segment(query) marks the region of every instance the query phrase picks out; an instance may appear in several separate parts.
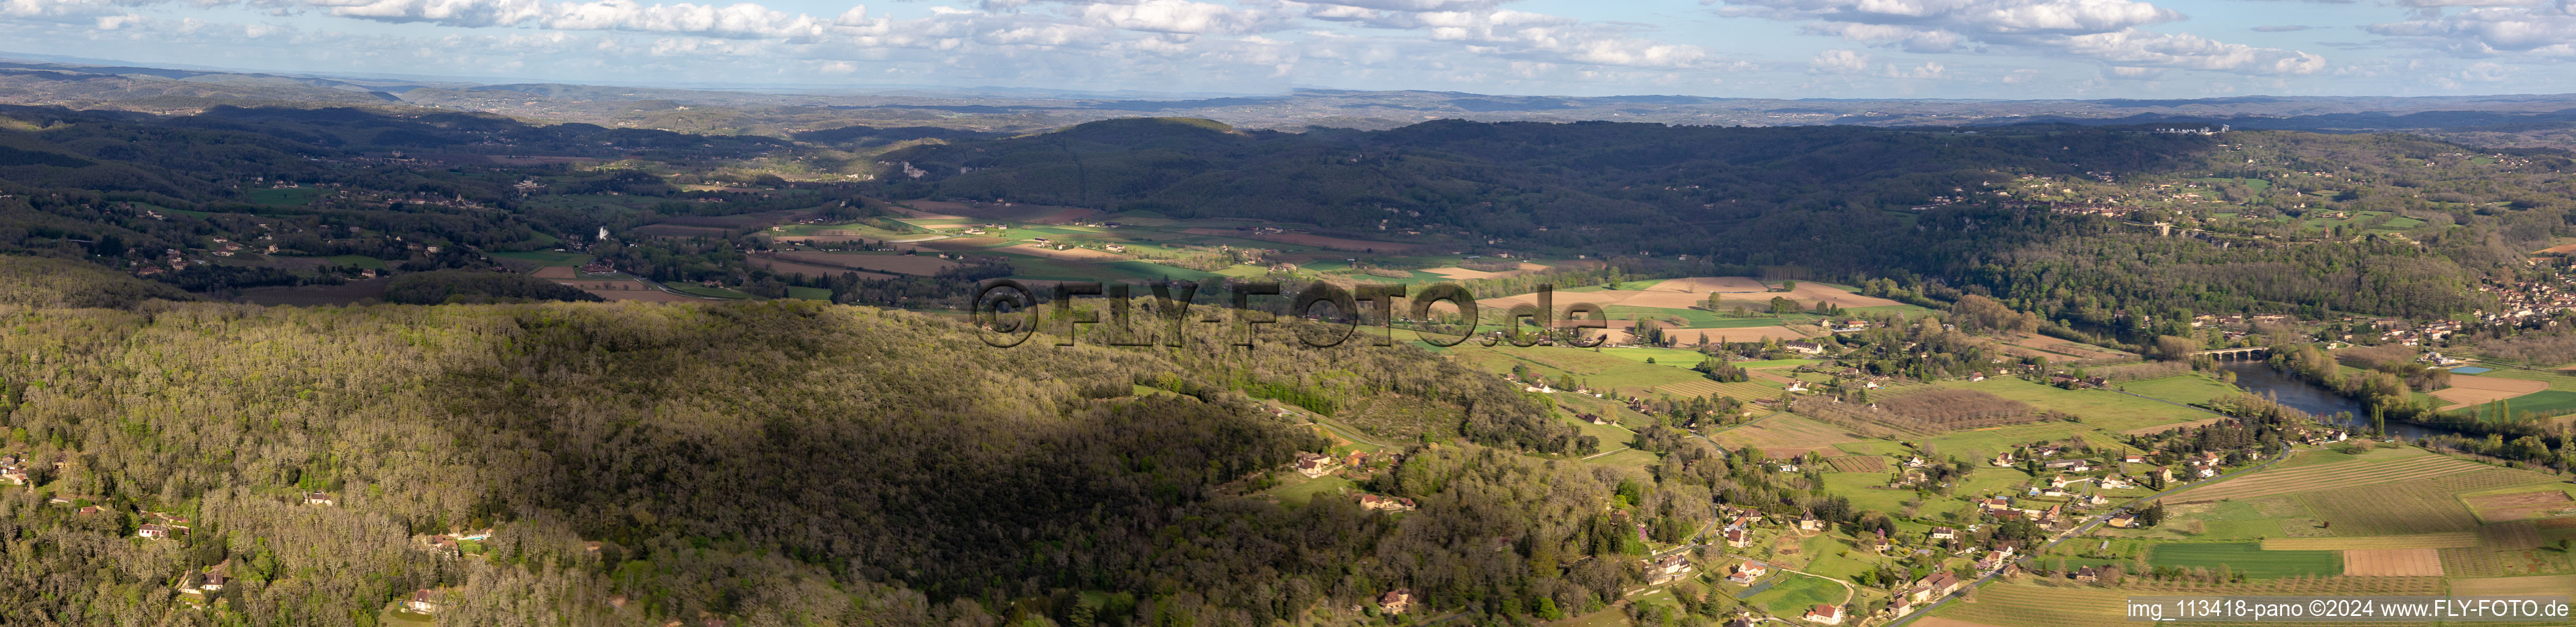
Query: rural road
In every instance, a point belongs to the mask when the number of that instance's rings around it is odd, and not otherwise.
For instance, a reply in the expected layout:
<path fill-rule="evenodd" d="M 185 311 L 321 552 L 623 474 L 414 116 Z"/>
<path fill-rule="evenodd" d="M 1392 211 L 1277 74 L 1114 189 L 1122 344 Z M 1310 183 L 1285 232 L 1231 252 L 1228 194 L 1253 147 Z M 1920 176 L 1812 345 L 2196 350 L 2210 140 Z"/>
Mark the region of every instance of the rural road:
<path fill-rule="evenodd" d="M 1370 440 L 1359 435 L 1353 430 L 1331 423 L 1325 422 L 1319 417 L 1309 416 L 1310 423 L 1324 428 L 1340 436 L 1358 443 L 1376 446 L 1382 449 L 1389 448 L 1388 445 Z"/>
<path fill-rule="evenodd" d="M 2286 458 L 2292 447 L 2286 441 L 2277 455 L 2261 464 L 2218 476 L 2205 481 L 2173 487 L 2150 495 L 2133 499 L 2128 503 L 2095 516 L 2076 528 L 2056 535 L 2045 545 L 2022 556 L 2016 562 L 2031 560 L 2069 539 L 2081 536 L 2106 523 L 2109 518 L 2140 503 L 2215 483 L 2265 469 Z M 1958 596 L 1954 594 L 1943 597 L 1881 627 L 1900 627 L 1928 615 Z M 1997 578 L 2002 570 L 1988 573 L 1962 586 L 1960 592 L 1968 592 Z"/>

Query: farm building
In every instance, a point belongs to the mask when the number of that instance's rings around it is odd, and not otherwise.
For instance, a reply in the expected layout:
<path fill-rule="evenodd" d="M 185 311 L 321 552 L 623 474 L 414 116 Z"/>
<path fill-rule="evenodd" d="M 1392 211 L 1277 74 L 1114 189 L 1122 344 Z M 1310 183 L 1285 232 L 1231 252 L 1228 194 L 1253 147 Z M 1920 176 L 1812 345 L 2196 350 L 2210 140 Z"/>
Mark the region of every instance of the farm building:
<path fill-rule="evenodd" d="M 1806 613 L 1802 618 L 1808 621 L 1828 625 L 1838 625 L 1843 622 L 1845 615 L 1844 609 L 1840 605 L 1817 604 Z"/>
<path fill-rule="evenodd" d="M 1679 552 L 1658 558 L 1643 561 L 1646 578 L 1649 585 L 1656 585 L 1680 579 L 1695 569 Z"/>
<path fill-rule="evenodd" d="M 1767 576 L 1769 570 L 1766 564 L 1748 560 L 1731 567 L 1727 580 L 1742 585 L 1751 583 Z"/>
<path fill-rule="evenodd" d="M 1409 588 L 1400 588 L 1380 595 L 1377 600 L 1381 610 L 1388 614 L 1404 614 L 1413 600 L 1413 595 Z"/>
<path fill-rule="evenodd" d="M 1386 497 L 1370 494 L 1362 494 L 1358 496 L 1358 504 L 1365 509 L 1380 511 L 1412 511 L 1416 509 L 1414 501 L 1408 498 Z"/>
<path fill-rule="evenodd" d="M 1311 478 L 1319 477 L 1330 472 L 1337 462 L 1331 457 L 1309 452 L 1298 454 L 1293 466 L 1295 470 L 1302 475 Z"/>
<path fill-rule="evenodd" d="M 425 614 L 433 614 L 442 609 L 446 592 L 440 590 L 422 589 L 416 591 L 405 601 L 404 607 L 411 612 Z"/>

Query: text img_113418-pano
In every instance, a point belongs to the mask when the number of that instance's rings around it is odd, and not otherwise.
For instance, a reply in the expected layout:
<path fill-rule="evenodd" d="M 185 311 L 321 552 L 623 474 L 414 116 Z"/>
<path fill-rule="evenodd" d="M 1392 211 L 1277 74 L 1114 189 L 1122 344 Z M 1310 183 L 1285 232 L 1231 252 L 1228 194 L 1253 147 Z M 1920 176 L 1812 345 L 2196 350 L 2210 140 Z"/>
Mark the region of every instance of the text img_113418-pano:
<path fill-rule="evenodd" d="M 1298 344 L 1318 348 L 1336 347 L 1357 333 L 1362 323 L 1360 303 L 1369 303 L 1381 332 L 1371 334 L 1376 346 L 1393 346 L 1393 327 L 1400 322 L 1411 328 L 1422 343 L 1447 348 L 1479 337 L 1480 307 L 1468 289 L 1453 283 L 1433 283 L 1411 293 L 1403 285 L 1359 285 L 1355 290 L 1325 282 L 1313 282 L 1292 296 L 1283 292 L 1280 282 L 1230 283 L 1233 331 L 1229 345 L 1249 348 L 1259 345 L 1260 326 L 1279 322 L 1255 297 L 1289 298 L 1290 315 L 1334 324 L 1305 327 L 1294 333 Z M 1101 325 L 1110 346 L 1184 346 L 1184 328 L 1201 286 L 1190 281 L 1152 284 L 1150 304 L 1140 307 L 1161 322 L 1158 334 L 1131 325 L 1132 312 L 1140 308 L 1131 285 L 1090 282 L 1058 282 L 1051 287 L 1052 314 L 1043 314 L 1036 289 L 1010 278 L 979 281 L 972 311 L 986 344 L 1003 348 L 1019 346 L 1052 319 L 1058 347 L 1075 345 L 1080 325 Z M 1512 306 L 1498 328 L 1481 334 L 1482 346 L 1506 343 L 1522 347 L 1546 344 L 1590 348 L 1603 345 L 1607 336 L 1583 337 L 1583 330 L 1609 328 L 1604 307 L 1586 302 L 1554 307 L 1553 286 L 1541 285 L 1534 294 L 1536 302 Z M 1111 319 L 1104 322 L 1097 310 L 1076 308 L 1076 298 L 1105 298 Z M 1229 321 L 1221 313 L 1209 312 L 1196 323 L 1223 324 Z M 1449 302 L 1455 312 L 1434 312 L 1435 303 Z M 1332 306 L 1329 314 L 1316 314 L 1319 304 Z"/>

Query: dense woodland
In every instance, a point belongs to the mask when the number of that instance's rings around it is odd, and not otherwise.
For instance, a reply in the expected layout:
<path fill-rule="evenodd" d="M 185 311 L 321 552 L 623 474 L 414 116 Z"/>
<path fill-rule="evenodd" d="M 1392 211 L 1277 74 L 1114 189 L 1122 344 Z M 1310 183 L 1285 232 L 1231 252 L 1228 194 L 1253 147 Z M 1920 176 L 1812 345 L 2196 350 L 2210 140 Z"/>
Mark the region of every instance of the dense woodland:
<path fill-rule="evenodd" d="M 2346 311 L 2427 317 L 2475 307 L 2467 285 L 2567 227 L 2575 161 L 2545 154 L 2510 172 L 2426 167 L 2423 159 L 2464 148 L 2408 136 L 2241 132 L 2224 136 L 2153 134 L 2138 129 L 2032 125 L 1967 132 L 1910 132 L 1848 127 L 1732 128 L 1593 122 L 1569 124 L 1436 121 L 1388 131 L 1288 133 L 1232 130 L 1206 121 L 1137 119 L 1097 122 L 1046 135 L 917 146 L 892 154 L 931 174 L 881 185 L 885 194 L 947 196 L 1156 211 L 1180 217 L 1245 217 L 1313 223 L 1367 237 L 1386 226 L 1465 230 L 1528 248 L 1619 256 L 1641 251 L 1666 259 L 1679 254 L 1720 266 L 1796 266 L 1832 276 L 1895 278 L 1912 291 L 1984 293 L 2049 320 L 2105 327 L 2124 323 L 2119 311 L 2161 314 L 2240 311 Z M 2084 179 L 2099 171 L 2139 182 L 2206 176 L 2267 176 L 2310 169 L 2338 173 L 2348 188 L 2300 207 L 2254 207 L 2249 212 L 2386 211 L 2468 226 L 2416 244 L 2375 239 L 2290 243 L 2165 237 L 2103 219 L 2050 214 L 1991 199 L 1914 210 L 1934 197 L 1997 187 L 2024 175 Z M 2268 166 L 2232 163 L 2259 154 Z"/>
<path fill-rule="evenodd" d="M 218 107 L 188 117 L 6 106 L 0 157 L 0 252 L 80 259 L 122 269 L 229 235 L 270 234 L 284 256 L 370 256 L 401 272 L 477 266 L 474 252 L 535 250 L 606 227 L 615 232 L 651 223 L 736 227 L 751 216 L 793 208 L 866 219 L 863 196 L 974 198 L 1319 224 L 1319 233 L 1384 238 L 1391 228 L 1467 234 L 1527 254 L 1600 257 L 1637 275 L 1700 274 L 1809 275 L 1875 285 L 1898 299 L 1984 295 L 2069 331 L 2116 336 L 2182 335 L 2144 323 L 2212 312 L 2361 313 L 2426 317 L 2473 309 L 2487 302 L 2467 289 L 2480 277 L 2514 273 L 2524 255 L 2568 227 L 2576 160 L 2537 152 L 2488 166 L 2450 157 L 2470 149 L 2411 136 L 2242 131 L 2218 136 L 2150 133 L 2137 128 L 2033 125 L 1939 132 L 1840 127 L 1734 128 L 1593 122 L 1566 124 L 1436 121 L 1383 131 L 1246 132 L 1203 120 L 1144 118 L 1102 121 L 1030 136 L 896 133 L 918 143 L 880 157 L 926 173 L 862 183 L 797 183 L 765 175 L 742 181 L 782 192 L 681 191 L 678 183 L 716 180 L 728 162 L 844 154 L 794 139 L 696 135 L 573 124 L 542 126 L 477 113 Z M 2060 215 L 1986 194 L 2028 175 L 2095 190 L 2208 177 L 2268 177 L 2312 193 L 2293 206 L 2266 199 L 2233 209 L 2253 216 L 2377 211 L 2442 226 L 2415 238 L 2303 239 L 2259 230 L 2166 238 L 2113 218 Z M 721 280 L 733 285 L 830 288 L 838 302 L 895 303 L 921 286 L 861 286 L 852 278 L 780 276 L 746 265 L 731 237 L 643 244 L 613 254 L 662 280 Z M 327 268 L 272 275 L 173 272 L 161 279 L 201 292 L 336 276 Z M 301 206 L 254 203 L 257 188 L 276 184 L 403 195 L 386 203 L 329 198 Z M 656 199 L 644 208 L 575 207 L 536 201 L 517 185 L 544 177 L 539 194 L 618 194 Z M 492 154 L 546 154 L 596 165 L 499 165 Z M 2217 198 L 2250 199 L 2237 182 L 2206 187 Z M 406 249 L 420 242 L 448 244 L 434 256 Z"/>
<path fill-rule="evenodd" d="M 40 490 L 0 490 L 0 611 L 44 624 L 158 623 L 367 625 L 387 602 L 421 587 L 459 589 L 458 624 L 654 624 L 677 617 L 975 624 L 1030 620 L 1112 625 L 1301 623 L 1403 585 L 1440 607 L 1527 618 L 1599 607 L 1630 577 L 1628 521 L 1648 522 L 1669 538 L 1705 523 L 1712 489 L 1751 490 L 1713 453 L 1674 457 L 1674 476 L 1642 476 L 1471 445 L 1417 447 L 1367 487 L 1424 503 L 1401 523 L 1335 498 L 1281 505 L 1236 496 L 1299 451 L 1321 448 L 1313 434 L 1256 408 L 1257 394 L 1345 398 L 1392 394 L 1461 407 L 1469 437 L 1517 449 L 1566 450 L 1572 429 L 1501 383 L 1400 347 L 1269 348 L 1231 353 L 1213 333 L 1185 349 L 984 345 L 967 326 L 915 314 L 794 301 L 729 305 L 557 304 L 274 308 L 147 300 L 118 309 L 0 306 L 1 390 L 10 451 L 66 465 L 39 469 Z M 98 287 L 151 284 L 12 256 L 9 275 L 56 277 L 8 287 L 56 305 Z M 171 582 L 219 563 L 241 578 L 209 613 L 179 611 Z M 442 558 L 414 536 L 493 528 L 486 555 Z M 166 542 L 130 538 L 148 511 L 189 517 L 194 532 Z M 49 494 L 107 508 L 87 516 L 45 501 Z M 305 490 L 336 494 L 337 506 L 302 505 Z"/>

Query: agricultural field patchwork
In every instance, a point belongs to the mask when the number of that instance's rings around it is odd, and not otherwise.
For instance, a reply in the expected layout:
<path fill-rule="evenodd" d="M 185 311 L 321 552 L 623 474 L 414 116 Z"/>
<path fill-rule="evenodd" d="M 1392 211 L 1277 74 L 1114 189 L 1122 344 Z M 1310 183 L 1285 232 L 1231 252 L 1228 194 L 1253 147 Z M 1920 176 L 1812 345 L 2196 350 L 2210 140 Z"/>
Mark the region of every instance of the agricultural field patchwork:
<path fill-rule="evenodd" d="M 2430 454 L 2420 454 L 2393 460 L 2377 461 L 2357 460 L 2266 471 L 2186 491 L 2171 497 L 2174 502 L 2196 502 L 2246 498 L 2320 490 L 2345 488 L 2400 481 L 2414 481 L 2444 476 L 2484 471 L 2493 468 L 2481 464 Z"/>

